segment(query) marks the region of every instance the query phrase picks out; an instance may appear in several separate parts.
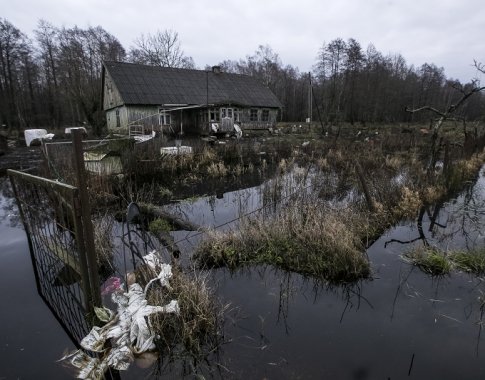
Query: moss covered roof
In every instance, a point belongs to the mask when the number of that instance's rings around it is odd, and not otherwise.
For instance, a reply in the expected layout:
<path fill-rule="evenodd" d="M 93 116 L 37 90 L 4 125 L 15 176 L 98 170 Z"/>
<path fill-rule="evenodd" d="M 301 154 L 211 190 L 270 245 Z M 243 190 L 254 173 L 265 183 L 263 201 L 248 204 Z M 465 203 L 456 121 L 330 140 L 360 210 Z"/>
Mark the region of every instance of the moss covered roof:
<path fill-rule="evenodd" d="M 111 77 L 125 104 L 132 105 L 155 105 L 172 104 L 183 105 L 226 104 L 254 107 L 279 108 L 283 106 L 270 89 L 259 82 L 255 78 L 245 75 L 225 73 L 217 73 L 210 71 L 162 67 L 118 62 L 104 62 L 104 66 Z"/>

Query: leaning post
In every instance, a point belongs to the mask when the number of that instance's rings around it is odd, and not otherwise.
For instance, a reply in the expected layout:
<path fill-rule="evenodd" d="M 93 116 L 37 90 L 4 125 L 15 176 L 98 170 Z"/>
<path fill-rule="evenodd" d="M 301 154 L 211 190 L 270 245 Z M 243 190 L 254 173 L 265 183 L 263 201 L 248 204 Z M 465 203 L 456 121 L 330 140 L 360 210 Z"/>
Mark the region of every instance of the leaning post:
<path fill-rule="evenodd" d="M 91 290 L 92 300 L 93 306 L 101 306 L 100 284 L 99 279 L 97 262 L 95 249 L 93 228 L 91 218 L 91 209 L 89 201 L 89 197 L 87 189 L 82 142 L 82 129 L 73 129 L 72 131 L 74 152 L 73 153 L 74 168 L 77 180 L 77 186 L 79 190 L 79 194 L 81 206 L 81 213 L 83 233 L 85 241 L 86 258 L 88 266 L 89 281 Z"/>

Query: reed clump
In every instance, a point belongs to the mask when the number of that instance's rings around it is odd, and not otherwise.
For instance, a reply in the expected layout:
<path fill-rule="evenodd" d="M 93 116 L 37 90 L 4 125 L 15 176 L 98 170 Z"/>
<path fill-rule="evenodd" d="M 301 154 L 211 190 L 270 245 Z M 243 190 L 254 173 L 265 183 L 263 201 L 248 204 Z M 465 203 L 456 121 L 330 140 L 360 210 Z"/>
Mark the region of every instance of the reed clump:
<path fill-rule="evenodd" d="M 436 248 L 427 246 L 421 246 L 423 247 L 418 247 L 404 254 L 404 259 L 412 264 L 416 266 L 424 272 L 433 276 L 442 276 L 450 273 L 452 269 L 452 265 L 450 260 L 446 253 Z"/>
<path fill-rule="evenodd" d="M 154 284 L 149 287 L 147 293 L 147 300 L 149 305 L 166 305 L 172 300 L 178 300 L 180 312 L 176 314 L 172 313 L 159 313 L 151 315 L 151 324 L 157 337 L 154 342 L 161 356 L 170 360 L 187 360 L 193 364 L 202 362 L 209 355 L 215 352 L 222 343 L 222 325 L 225 308 L 217 304 L 213 292 L 209 286 L 207 277 L 194 271 L 190 273 L 183 272 L 179 267 L 172 266 L 172 276 L 169 287 L 163 287 L 158 284 Z M 136 270 L 136 281 L 144 287 L 149 281 L 157 275 L 154 271 L 147 266 L 142 266 Z"/>
<path fill-rule="evenodd" d="M 485 272 L 485 248 L 478 249 L 474 249 L 469 251 L 459 251 L 451 253 L 450 257 L 453 262 L 457 268 L 467 272 L 472 273 L 476 275 L 483 275 Z"/>
<path fill-rule="evenodd" d="M 342 213 L 324 206 L 324 204 L 316 205 L 312 202 L 295 202 L 281 208 L 273 216 L 247 219 L 243 220 L 238 230 L 225 233 L 211 232 L 206 240 L 199 245 L 195 256 L 199 263 L 210 267 L 227 266 L 232 269 L 245 264 L 269 264 L 291 271 L 324 279 L 332 283 L 344 283 L 356 281 L 370 276 L 370 265 L 363 251 L 363 246 L 356 227 L 341 218 Z"/>
<path fill-rule="evenodd" d="M 407 186 L 403 186 L 400 190 L 400 198 L 398 202 L 394 207 L 392 211 L 393 219 L 397 220 L 405 218 L 410 218 L 416 216 L 417 211 L 419 210 L 423 203 L 422 199 L 418 191 L 408 188 Z"/>
<path fill-rule="evenodd" d="M 212 162 L 207 168 L 207 175 L 214 178 L 217 177 L 224 177 L 228 174 L 229 170 L 223 162 Z"/>
<path fill-rule="evenodd" d="M 459 250 L 446 252 L 435 247 L 419 247 L 407 252 L 404 256 L 405 259 L 425 272 L 432 275 L 441 275 L 450 273 L 454 269 L 458 269 L 478 276 L 485 274 L 485 247 L 477 248 L 466 251 Z"/>
<path fill-rule="evenodd" d="M 107 215 L 103 215 L 92 220 L 94 236 L 94 241 L 97 263 L 102 272 L 114 271 L 112 262 L 114 254 L 114 246 L 112 240 L 112 233 L 114 221 L 113 219 Z"/>

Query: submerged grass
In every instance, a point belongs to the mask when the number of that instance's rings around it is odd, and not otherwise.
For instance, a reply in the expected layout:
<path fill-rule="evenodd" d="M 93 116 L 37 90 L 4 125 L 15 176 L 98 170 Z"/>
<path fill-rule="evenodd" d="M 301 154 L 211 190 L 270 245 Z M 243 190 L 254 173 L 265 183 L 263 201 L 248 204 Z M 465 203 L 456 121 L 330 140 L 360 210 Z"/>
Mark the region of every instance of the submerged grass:
<path fill-rule="evenodd" d="M 485 273 L 485 248 L 480 248 L 482 249 L 478 249 L 467 251 L 454 252 L 450 256 L 451 259 L 456 266 L 458 268 L 464 271 L 472 273 L 477 275 L 481 275 Z"/>
<path fill-rule="evenodd" d="M 227 233 L 211 232 L 206 240 L 199 245 L 195 256 L 199 263 L 210 267 L 227 266 L 233 269 L 243 264 L 271 264 L 283 269 L 322 278 L 332 283 L 343 283 L 356 281 L 370 276 L 370 264 L 363 251 L 363 247 L 355 229 L 341 218 L 338 211 L 312 203 L 295 202 L 280 209 L 275 215 L 244 220 L 238 230 Z"/>
<path fill-rule="evenodd" d="M 404 257 L 407 261 L 416 266 L 424 272 L 433 276 L 441 276 L 451 273 L 452 265 L 449 259 L 445 253 L 433 247 L 418 247 L 404 254 Z"/>
<path fill-rule="evenodd" d="M 269 181 L 263 193 L 263 211 L 258 216 L 240 221 L 239 230 L 222 233 L 213 231 L 198 248 L 195 256 L 199 263 L 210 267 L 227 266 L 233 269 L 241 265 L 266 263 L 287 270 L 322 278 L 333 283 L 351 282 L 370 276 L 370 266 L 364 253 L 366 247 L 388 227 L 403 219 L 412 219 L 416 217 L 419 209 L 431 200 L 441 199 L 476 174 L 484 157 L 482 151 L 467 160 L 457 160 L 461 172 L 455 176 L 439 174 L 427 175 L 423 162 L 413 153 L 408 156 L 402 155 L 394 159 L 379 151 L 359 157 L 360 165 L 363 169 L 362 178 L 357 181 L 352 165 L 352 156 L 357 152 L 330 149 L 325 157 L 317 156 L 307 166 L 299 167 L 295 159 L 279 161 L 277 177 Z M 448 257 L 434 248 L 410 252 L 406 255 L 407 259 L 431 275 L 443 275 L 449 273 L 453 266 Z M 347 181 L 341 182 L 341 171 L 348 174 Z M 307 186 L 311 166 L 313 171 L 310 177 L 312 185 Z M 332 182 L 334 172 L 336 180 Z"/>
<path fill-rule="evenodd" d="M 419 247 L 405 254 L 404 258 L 408 261 L 417 266 L 423 271 L 432 275 L 442 275 L 450 273 L 454 268 L 479 276 L 485 274 L 485 248 L 479 248 L 467 251 L 456 251 L 446 252 L 434 247 Z"/>

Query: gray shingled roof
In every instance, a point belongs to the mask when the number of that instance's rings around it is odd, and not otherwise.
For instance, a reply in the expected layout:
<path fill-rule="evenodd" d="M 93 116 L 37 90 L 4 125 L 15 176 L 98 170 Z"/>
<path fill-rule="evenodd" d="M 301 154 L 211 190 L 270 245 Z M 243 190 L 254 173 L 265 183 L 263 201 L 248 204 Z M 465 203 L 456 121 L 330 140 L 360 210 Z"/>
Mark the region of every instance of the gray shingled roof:
<path fill-rule="evenodd" d="M 232 104 L 244 106 L 265 107 L 282 107 L 282 105 L 270 89 L 258 82 L 255 78 L 244 75 L 224 73 L 216 73 L 199 70 L 178 69 L 117 62 L 105 62 L 104 65 L 114 82 L 125 104 L 138 105 L 184 104 L 193 105 L 202 105 L 207 103 L 207 83 L 208 85 L 208 104 Z"/>

